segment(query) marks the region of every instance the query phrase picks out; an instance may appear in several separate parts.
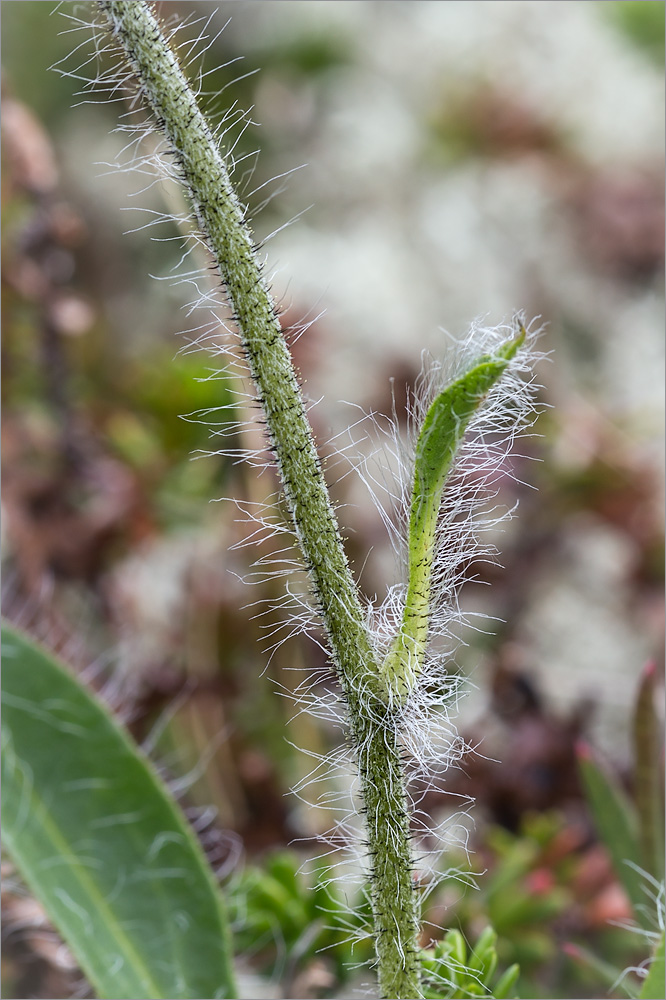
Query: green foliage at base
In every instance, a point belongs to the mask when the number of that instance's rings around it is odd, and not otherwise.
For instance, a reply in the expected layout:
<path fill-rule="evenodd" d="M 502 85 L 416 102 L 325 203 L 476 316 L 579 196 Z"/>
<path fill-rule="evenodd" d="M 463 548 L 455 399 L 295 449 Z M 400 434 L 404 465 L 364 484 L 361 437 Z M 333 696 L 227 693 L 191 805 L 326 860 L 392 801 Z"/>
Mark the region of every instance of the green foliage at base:
<path fill-rule="evenodd" d="M 280 851 L 266 857 L 263 866 L 247 866 L 234 885 L 230 901 L 237 945 L 242 953 L 255 959 L 266 974 L 281 977 L 286 965 L 291 966 L 291 975 L 304 968 L 319 953 L 332 965 L 337 981 L 345 981 L 354 965 L 371 960 L 373 952 L 372 938 L 366 934 L 372 919 L 368 899 L 352 885 L 351 892 L 345 884 L 330 880 L 330 869 L 321 869 L 309 875 L 304 872 L 301 858 L 291 851 Z"/>
<path fill-rule="evenodd" d="M 460 931 L 450 930 L 434 949 L 422 952 L 423 994 L 426 1000 L 446 1000 L 462 997 L 492 997 L 498 1000 L 517 997 L 516 986 L 519 975 L 519 965 L 513 964 L 501 975 L 496 974 L 498 960 L 496 948 L 497 934 L 491 927 L 487 927 L 479 937 L 474 947 L 470 949 Z"/>

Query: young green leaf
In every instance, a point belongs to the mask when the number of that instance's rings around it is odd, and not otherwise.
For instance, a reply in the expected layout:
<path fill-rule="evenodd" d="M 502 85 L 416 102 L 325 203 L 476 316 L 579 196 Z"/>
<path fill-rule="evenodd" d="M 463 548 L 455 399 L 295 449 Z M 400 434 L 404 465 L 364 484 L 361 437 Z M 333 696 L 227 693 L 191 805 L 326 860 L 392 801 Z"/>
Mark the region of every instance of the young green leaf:
<path fill-rule="evenodd" d="M 508 968 L 498 981 L 493 991 L 493 997 L 497 1000 L 508 1000 L 515 995 L 514 990 L 520 974 L 520 969 L 518 965 L 514 964 Z"/>
<path fill-rule="evenodd" d="M 423 663 L 428 635 L 432 567 L 436 544 L 437 520 L 446 483 L 469 423 L 492 387 L 498 381 L 525 340 L 526 329 L 520 324 L 517 334 L 493 354 L 480 356 L 472 368 L 442 391 L 430 405 L 417 440 L 409 525 L 408 554 L 408 585 L 402 624 L 380 669 L 387 700 L 392 704 L 403 704 L 412 689 Z"/>
<path fill-rule="evenodd" d="M 99 997 L 131 1000 L 235 996 L 225 904 L 197 841 L 176 805 L 148 762 L 99 701 L 57 660 L 11 626 L 3 625 L 2 702 L 3 711 L 2 806 L 5 845 L 15 864 L 71 948 Z"/>
<path fill-rule="evenodd" d="M 469 960 L 468 966 L 471 971 L 479 973 L 484 982 L 490 981 L 494 974 L 497 963 L 497 955 L 496 951 L 497 935 L 493 928 L 487 926 L 479 937 Z"/>
<path fill-rule="evenodd" d="M 519 965 L 513 965 L 493 984 L 497 962 L 497 934 L 490 926 L 481 933 L 470 955 L 465 939 L 459 930 L 450 930 L 434 949 L 421 952 L 421 960 L 424 977 L 423 985 L 424 989 L 423 996 L 430 1000 L 453 1000 L 460 997 L 483 997 L 503 1000 L 512 996 L 519 973 Z"/>

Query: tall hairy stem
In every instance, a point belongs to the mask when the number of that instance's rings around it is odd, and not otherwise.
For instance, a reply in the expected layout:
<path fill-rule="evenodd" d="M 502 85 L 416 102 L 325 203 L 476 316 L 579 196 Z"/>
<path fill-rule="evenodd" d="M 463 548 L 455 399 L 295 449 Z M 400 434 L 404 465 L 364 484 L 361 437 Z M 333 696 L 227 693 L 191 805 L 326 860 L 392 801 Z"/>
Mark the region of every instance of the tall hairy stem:
<path fill-rule="evenodd" d="M 283 336 L 277 311 L 265 282 L 251 233 L 217 144 L 192 91 L 149 6 L 139 0 L 99 0 L 136 75 L 141 91 L 171 144 L 201 229 L 206 238 L 225 286 L 261 404 L 290 511 L 325 624 L 340 682 L 349 708 L 350 724 L 357 749 L 366 817 L 380 986 L 383 997 L 410 998 L 419 996 L 417 902 L 412 886 L 408 811 L 397 735 L 391 724 L 391 717 L 378 694 L 378 671 L 359 598 L 345 554 L 291 358 Z"/>

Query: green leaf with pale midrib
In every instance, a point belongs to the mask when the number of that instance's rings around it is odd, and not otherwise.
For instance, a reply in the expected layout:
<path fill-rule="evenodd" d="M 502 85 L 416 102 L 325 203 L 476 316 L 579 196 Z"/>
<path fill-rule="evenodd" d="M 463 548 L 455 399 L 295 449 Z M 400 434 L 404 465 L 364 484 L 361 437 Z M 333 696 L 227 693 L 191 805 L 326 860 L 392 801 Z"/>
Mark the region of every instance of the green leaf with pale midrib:
<path fill-rule="evenodd" d="M 99 996 L 121 1000 L 158 1000 L 162 998 L 235 997 L 227 921 L 223 900 L 195 836 L 148 761 L 97 699 L 59 662 L 12 627 L 3 624 L 3 730 L 2 801 L 4 843 L 19 870 L 71 948 Z"/>

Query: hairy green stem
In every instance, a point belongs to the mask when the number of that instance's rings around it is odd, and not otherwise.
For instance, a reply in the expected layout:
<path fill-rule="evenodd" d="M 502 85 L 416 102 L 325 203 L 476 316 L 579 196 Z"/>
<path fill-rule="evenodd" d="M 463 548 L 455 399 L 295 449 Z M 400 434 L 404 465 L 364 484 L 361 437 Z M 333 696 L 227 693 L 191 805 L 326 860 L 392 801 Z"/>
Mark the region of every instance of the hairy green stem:
<path fill-rule="evenodd" d="M 408 812 L 398 739 L 390 716 L 377 693 L 378 670 L 357 591 L 343 547 L 296 376 L 274 303 L 264 280 L 254 242 L 219 149 L 193 93 L 149 6 L 140 0 L 98 0 L 139 81 L 141 90 L 172 146 L 200 226 L 215 259 L 231 305 L 265 417 L 287 501 L 327 631 L 340 682 L 349 707 L 351 727 L 357 749 L 366 817 L 380 986 L 384 998 L 412 998 L 420 996 L 418 955 L 418 908 L 412 884 Z"/>

